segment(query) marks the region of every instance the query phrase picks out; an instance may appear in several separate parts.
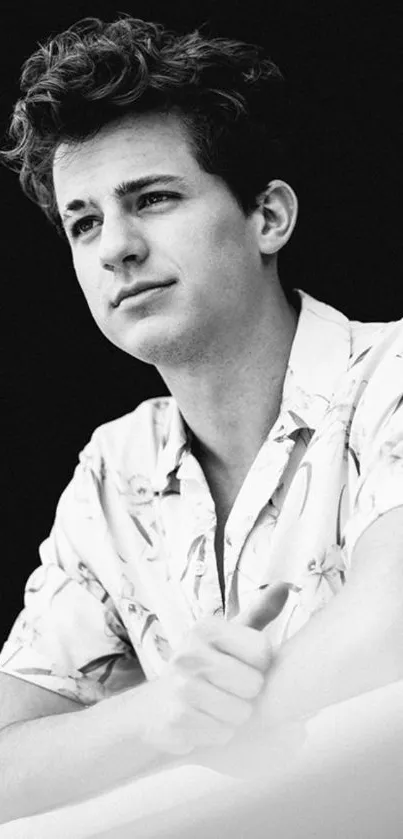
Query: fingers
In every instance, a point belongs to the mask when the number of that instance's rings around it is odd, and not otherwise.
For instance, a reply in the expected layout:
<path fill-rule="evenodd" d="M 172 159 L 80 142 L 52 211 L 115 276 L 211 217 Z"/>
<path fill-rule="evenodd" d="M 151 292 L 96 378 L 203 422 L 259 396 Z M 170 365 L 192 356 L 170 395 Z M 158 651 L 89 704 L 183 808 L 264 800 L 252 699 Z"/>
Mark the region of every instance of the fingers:
<path fill-rule="evenodd" d="M 187 685 L 183 695 L 185 700 L 191 707 L 212 717 L 217 721 L 224 723 L 232 728 L 242 725 L 250 718 L 253 709 L 251 703 L 234 695 L 220 689 L 203 679 L 198 679 Z"/>
<path fill-rule="evenodd" d="M 265 682 L 264 674 L 260 671 L 228 655 L 220 653 L 212 649 L 205 661 L 200 659 L 198 669 L 198 677 L 204 679 L 211 684 L 218 688 L 242 699 L 248 700 L 252 700 L 256 698 L 260 692 Z"/>
<path fill-rule="evenodd" d="M 241 662 L 236 661 L 228 656 L 221 656 L 217 667 L 215 667 L 213 661 L 206 672 L 205 678 L 217 687 L 243 699 L 252 700 L 258 696 L 265 683 L 265 677 L 263 672 Z M 225 658 L 225 664 L 222 662 Z"/>
<path fill-rule="evenodd" d="M 158 686 L 157 699 L 157 713 L 149 713 L 149 739 L 165 751 L 185 754 L 194 747 L 228 742 L 237 727 L 245 724 L 251 716 L 255 702 L 265 683 L 265 675 L 271 660 L 271 645 L 265 633 L 256 631 L 258 627 L 264 627 L 280 613 L 287 599 L 290 584 L 282 583 L 261 592 L 251 607 L 235 620 L 228 621 L 217 618 L 209 618 L 195 625 L 188 634 L 184 642 L 171 658 Z"/>
<path fill-rule="evenodd" d="M 204 655 L 206 648 L 225 654 L 263 672 L 267 669 L 270 659 L 270 648 L 267 641 L 262 634 L 258 633 L 253 629 L 238 622 L 233 621 L 226 621 L 219 618 L 210 618 L 195 626 L 188 639 L 187 649 L 182 649 L 181 655 L 186 655 L 187 651 L 192 656 Z"/>
<path fill-rule="evenodd" d="M 288 598 L 290 588 L 293 588 L 292 584 L 285 582 L 279 582 L 264 589 L 258 592 L 252 604 L 244 611 L 239 614 L 233 621 L 244 626 L 248 626 L 256 630 L 262 630 L 280 614 Z"/>

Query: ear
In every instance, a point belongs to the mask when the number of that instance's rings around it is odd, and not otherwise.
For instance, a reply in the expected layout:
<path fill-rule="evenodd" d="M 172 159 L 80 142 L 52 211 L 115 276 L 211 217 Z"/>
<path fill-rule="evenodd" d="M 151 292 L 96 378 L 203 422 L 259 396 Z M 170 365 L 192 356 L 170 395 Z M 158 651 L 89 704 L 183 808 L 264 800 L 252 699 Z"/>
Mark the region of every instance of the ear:
<path fill-rule="evenodd" d="M 284 180 L 273 180 L 268 185 L 266 189 L 258 198 L 258 208 L 254 211 L 258 227 L 257 231 L 259 239 L 261 253 L 268 255 L 277 253 L 288 241 L 295 227 L 298 211 L 298 199 L 293 189 Z"/>

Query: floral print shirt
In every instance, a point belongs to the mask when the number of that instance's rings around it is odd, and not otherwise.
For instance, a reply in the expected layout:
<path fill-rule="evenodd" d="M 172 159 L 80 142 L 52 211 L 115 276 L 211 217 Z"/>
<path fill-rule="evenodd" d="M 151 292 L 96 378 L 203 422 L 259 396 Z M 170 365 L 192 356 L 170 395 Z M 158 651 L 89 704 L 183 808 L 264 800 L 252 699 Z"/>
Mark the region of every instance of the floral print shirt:
<path fill-rule="evenodd" d="M 355 545 L 361 534 L 378 516 L 403 503 L 403 321 L 386 324 L 351 323 L 343 314 L 300 291 L 301 311 L 287 369 L 280 412 L 249 471 L 227 521 L 224 539 L 225 602 L 223 606 L 214 548 L 216 520 L 214 504 L 201 467 L 191 451 L 191 437 L 172 398 L 150 399 L 131 413 L 98 428 L 81 454 L 73 479 L 60 499 L 52 532 L 40 548 L 41 566 L 31 574 L 26 585 L 25 604 L 0 654 L 0 670 L 89 705 L 147 679 L 156 678 L 195 621 L 212 614 L 230 620 L 246 607 L 259 588 L 286 579 L 301 590 L 292 592 L 282 613 L 270 627 L 274 645 L 291 636 L 342 588 L 348 576 Z"/>

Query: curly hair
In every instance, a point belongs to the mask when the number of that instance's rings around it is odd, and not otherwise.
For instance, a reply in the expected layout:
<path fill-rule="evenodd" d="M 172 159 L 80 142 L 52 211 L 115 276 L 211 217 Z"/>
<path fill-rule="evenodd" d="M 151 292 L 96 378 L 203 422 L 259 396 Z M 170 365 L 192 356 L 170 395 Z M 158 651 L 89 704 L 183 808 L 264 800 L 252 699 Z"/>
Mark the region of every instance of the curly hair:
<path fill-rule="evenodd" d="M 9 133 L 13 144 L 1 153 L 2 160 L 18 172 L 23 190 L 60 229 L 52 176 L 54 151 L 61 142 L 77 142 L 95 135 L 105 124 L 131 113 L 178 111 L 184 120 L 196 160 L 203 169 L 223 178 L 246 214 L 256 206 L 256 198 L 273 177 L 283 177 L 284 155 L 285 94 L 282 75 L 276 65 L 262 54 L 260 47 L 218 37 L 206 38 L 198 31 L 183 35 L 168 30 L 161 25 L 123 15 L 110 24 L 95 18 L 85 18 L 39 47 L 23 66 L 21 81 L 21 97 L 15 105 Z"/>

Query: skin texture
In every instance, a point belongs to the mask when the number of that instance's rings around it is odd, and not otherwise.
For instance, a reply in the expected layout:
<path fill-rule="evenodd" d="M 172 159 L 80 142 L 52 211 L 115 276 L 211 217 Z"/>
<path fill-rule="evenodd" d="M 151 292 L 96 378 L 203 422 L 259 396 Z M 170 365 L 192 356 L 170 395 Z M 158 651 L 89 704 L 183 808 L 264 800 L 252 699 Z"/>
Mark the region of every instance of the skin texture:
<path fill-rule="evenodd" d="M 168 663 L 162 675 L 157 679 L 126 691 L 84 710 L 74 702 L 13 677 L 0 674 L 0 727 L 7 725 L 0 733 L 0 823 L 74 801 L 81 797 L 98 793 L 134 776 L 141 771 L 166 764 L 175 755 L 187 755 L 198 747 L 223 747 L 250 718 L 264 684 L 264 675 L 270 665 L 271 647 L 262 629 L 279 614 L 288 596 L 288 585 L 280 584 L 259 594 L 254 603 L 232 624 L 213 617 L 196 624 Z"/>
<path fill-rule="evenodd" d="M 146 743 L 171 754 L 188 754 L 196 747 L 221 746 L 229 742 L 238 728 L 243 726 L 251 717 L 264 684 L 271 659 L 271 646 L 264 630 L 280 613 L 288 597 L 288 585 L 281 583 L 259 594 L 249 609 L 238 617 L 238 621 L 228 622 L 218 618 L 208 618 L 195 625 L 184 642 L 170 660 L 157 685 L 151 683 L 144 688 L 147 693 L 147 711 L 144 715 L 142 738 Z"/>
<path fill-rule="evenodd" d="M 182 123 L 178 116 L 153 114 L 126 118 L 103 129 L 96 137 L 75 145 L 62 144 L 56 151 L 54 162 L 54 184 L 59 210 L 63 216 L 66 205 L 77 199 L 85 202 L 84 208 L 69 214 L 65 224 L 77 277 L 94 318 L 102 331 L 116 346 L 144 361 L 161 366 L 187 366 L 197 363 L 217 362 L 217 353 L 228 355 L 236 347 L 242 349 L 272 298 L 267 277 L 274 272 L 263 265 L 259 239 L 262 216 L 256 213 L 246 217 L 222 178 L 203 172 L 195 159 Z M 160 291 L 130 299 L 115 308 L 112 303 L 118 291 L 142 283 L 163 283 L 172 281 L 172 285 Z M 116 195 L 115 189 L 123 183 L 152 175 L 178 178 L 170 184 L 159 182 L 128 195 Z M 280 243 L 272 243 L 271 250 L 278 249 Z"/>
<path fill-rule="evenodd" d="M 223 180 L 200 169 L 178 116 L 158 114 L 128 118 L 105 128 L 97 136 L 79 145 L 58 147 L 54 162 L 54 183 L 59 209 L 64 221 L 77 277 L 95 320 L 106 337 L 127 353 L 158 366 L 198 441 L 199 454 L 217 506 L 219 535 L 233 493 L 256 453 L 280 401 L 282 381 L 296 322 L 277 278 L 276 254 L 292 233 L 297 207 L 294 191 L 281 181 L 272 182 L 260 199 L 257 211 L 246 217 Z M 8 725 L 0 736 L 1 754 L 8 771 L 4 786 L 0 785 L 0 805 L 5 818 L 53 806 L 105 788 L 131 776 L 163 755 L 186 754 L 196 747 L 224 744 L 250 717 L 271 659 L 270 643 L 259 630 L 274 619 L 285 603 L 287 586 L 283 592 L 263 591 L 255 608 L 235 624 L 212 618 L 194 627 L 157 681 L 140 686 L 77 714 L 77 706 L 32 685 L 21 687 L 13 677 L 2 679 L 2 719 Z M 135 296 L 118 305 L 120 293 L 169 282 L 169 287 Z M 43 773 L 33 772 L 30 757 L 41 751 Z M 221 466 L 226 461 L 237 464 L 237 475 L 227 472 L 222 480 Z M 253 421 L 245 423 L 243 413 L 254 402 Z M 157 183 L 145 187 L 144 178 L 157 177 Z M 55 770 L 55 755 L 63 753 L 63 760 Z M 24 753 L 24 766 L 13 756 Z M 167 184 L 161 180 L 174 176 L 176 180 Z M 132 185 L 143 178 L 141 189 Z M 267 387 L 263 397 L 262 373 Z"/>
<path fill-rule="evenodd" d="M 54 179 L 60 212 L 73 201 L 85 201 L 65 223 L 78 279 L 94 317 L 104 334 L 125 352 L 158 366 L 196 438 L 198 457 L 214 496 L 221 535 L 228 510 L 279 408 L 283 379 L 297 322 L 278 284 L 276 255 L 291 235 L 296 217 L 296 199 L 290 187 L 279 181 L 269 184 L 255 212 L 246 218 L 223 182 L 199 168 L 178 117 L 152 115 L 127 119 L 103 129 L 96 137 L 77 146 L 60 146 L 55 156 Z M 2 723 L 15 722 L 0 734 L 0 818 L 5 820 L 65 803 L 108 788 L 161 761 L 161 755 L 183 754 L 208 744 L 212 763 L 218 757 L 211 748 L 239 732 L 223 762 L 245 767 L 244 744 L 253 749 L 267 732 L 327 705 L 402 677 L 402 509 L 387 514 L 362 537 L 352 559 L 353 571 L 342 593 L 272 656 L 267 636 L 255 630 L 249 614 L 246 625 L 211 620 L 195 627 L 160 679 L 135 688 L 78 713 L 76 704 L 9 676 L 1 678 Z M 129 193 L 118 185 L 153 174 L 181 176 L 179 198 L 167 197 L 167 184 Z M 141 283 L 173 281 L 169 288 L 127 302 L 122 308 L 113 304 L 118 292 Z M 275 617 L 269 603 L 259 605 L 259 626 Z M 72 225 L 80 221 L 82 235 L 76 237 Z M 260 712 L 244 726 L 257 703 Z M 151 191 L 165 194 L 146 198 Z"/>
<path fill-rule="evenodd" d="M 55 153 L 53 174 L 56 197 L 71 249 L 76 274 L 94 319 L 106 337 L 127 353 L 157 366 L 194 436 L 196 454 L 206 475 L 217 510 L 217 550 L 219 569 L 224 524 L 241 484 L 278 413 L 289 354 L 298 318 L 282 292 L 277 271 L 277 254 L 291 236 L 297 217 L 297 199 L 291 187 L 282 181 L 272 181 L 258 198 L 256 211 L 246 216 L 223 180 L 200 169 L 185 129 L 178 114 L 132 115 L 106 126 L 94 137 L 79 144 L 61 144 Z M 133 296 L 116 305 L 116 299 L 123 291 L 137 291 L 148 284 L 168 284 L 162 288 Z M 158 178 L 152 185 L 144 186 L 144 178 Z M 142 189 L 132 186 L 143 178 Z M 167 185 L 163 179 L 176 178 Z"/>

